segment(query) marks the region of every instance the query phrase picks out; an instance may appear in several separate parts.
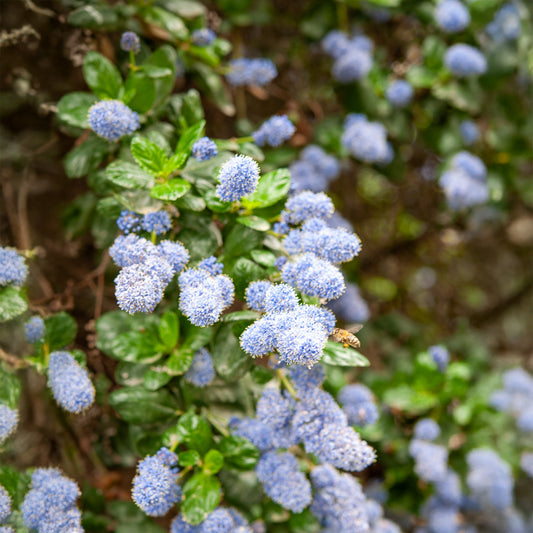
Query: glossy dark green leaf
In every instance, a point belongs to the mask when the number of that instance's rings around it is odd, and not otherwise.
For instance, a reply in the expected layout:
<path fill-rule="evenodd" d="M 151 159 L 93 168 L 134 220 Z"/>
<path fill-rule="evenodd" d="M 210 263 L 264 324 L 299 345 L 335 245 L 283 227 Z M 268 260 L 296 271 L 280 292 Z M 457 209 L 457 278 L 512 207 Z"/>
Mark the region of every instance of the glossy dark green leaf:
<path fill-rule="evenodd" d="M 97 169 L 104 159 L 107 154 L 113 149 L 113 145 L 107 141 L 92 134 L 83 143 L 75 147 L 67 154 L 64 160 L 64 167 L 66 175 L 70 178 L 79 178 L 84 176 Z"/>
<path fill-rule="evenodd" d="M 367 358 L 349 346 L 345 347 L 340 343 L 328 341 L 324 350 L 324 354 L 321 360 L 321 362 L 331 365 L 338 366 L 364 367 L 371 365 Z"/>
<path fill-rule="evenodd" d="M 203 463 L 203 470 L 205 474 L 212 475 L 218 473 L 221 469 L 224 463 L 224 459 L 222 454 L 218 450 L 212 449 L 207 452 L 204 458 Z"/>
<path fill-rule="evenodd" d="M 242 299 L 244 296 L 244 292 L 250 283 L 260 279 L 264 279 L 265 275 L 265 269 L 250 259 L 245 257 L 241 257 L 236 260 L 231 269 L 231 276 L 234 282 L 235 289 L 237 298 Z"/>
<path fill-rule="evenodd" d="M 203 136 L 206 124 L 205 120 L 200 120 L 195 124 L 186 129 L 182 134 L 179 139 L 175 152 L 178 153 L 185 153 L 189 154 L 192 148 L 193 144 Z"/>
<path fill-rule="evenodd" d="M 240 225 L 235 225 L 224 240 L 224 254 L 228 256 L 234 255 L 237 256 L 241 256 L 246 252 L 254 249 L 261 243 L 264 237 L 264 234 L 253 229 Z"/>
<path fill-rule="evenodd" d="M 187 328 L 184 337 L 184 341 L 181 347 L 183 349 L 189 349 L 193 351 L 196 351 L 205 346 L 209 343 L 212 337 L 214 329 L 213 327 L 203 327 L 195 326 L 187 322 Z"/>
<path fill-rule="evenodd" d="M 231 328 L 231 324 L 226 324 L 219 329 L 214 339 L 211 351 L 213 358 L 213 363 L 216 371 L 219 376 L 228 381 L 237 381 L 252 365 L 252 358 L 241 349 L 238 337 L 235 336 Z"/>
<path fill-rule="evenodd" d="M 228 116 L 233 116 L 235 113 L 235 107 L 227 88 L 220 75 L 207 65 L 196 63 L 195 68 L 197 76 L 195 76 L 196 80 L 201 91 L 205 93 L 215 103 L 222 113 Z"/>
<path fill-rule="evenodd" d="M 127 103 L 128 107 L 142 115 L 150 110 L 154 103 L 156 95 L 156 90 L 154 81 L 148 76 L 144 75 L 140 72 L 135 72 L 128 77 L 125 84 L 126 91 L 132 91 L 133 95 Z"/>
<path fill-rule="evenodd" d="M 188 30 L 181 18 L 166 10 L 156 6 L 151 6 L 146 8 L 142 12 L 143 18 L 149 23 L 163 28 L 173 37 L 182 40 L 186 40 L 188 37 Z"/>
<path fill-rule="evenodd" d="M 90 107 L 96 102 L 97 98 L 96 96 L 90 93 L 82 92 L 73 92 L 67 94 L 60 99 L 57 106 L 57 116 L 60 121 L 69 125 L 85 129 L 89 127 L 88 120 L 88 112 Z"/>
<path fill-rule="evenodd" d="M 0 465 L 0 486 L 4 487 L 7 491 L 12 500 L 12 504 L 14 508 L 18 508 L 22 502 L 27 492 L 28 492 L 31 481 L 31 476 L 29 472 L 19 471 L 6 465 Z"/>
<path fill-rule="evenodd" d="M 265 267 L 273 267 L 275 263 L 276 259 L 276 255 L 268 250 L 252 250 L 250 253 L 251 258 L 257 263 Z"/>
<path fill-rule="evenodd" d="M 270 223 L 265 219 L 257 216 L 251 215 L 245 216 L 240 216 L 236 218 L 237 223 L 241 224 L 261 232 L 268 231 L 270 228 Z"/>
<path fill-rule="evenodd" d="M 84 5 L 76 9 L 68 14 L 67 21 L 69 25 L 81 27 L 100 31 L 117 29 L 119 23 L 119 19 L 117 11 L 114 7 L 106 4 L 102 4 L 92 5 Z"/>
<path fill-rule="evenodd" d="M 60 312 L 45 319 L 45 337 L 50 351 L 60 350 L 75 341 L 77 330 L 77 323 L 70 315 L 64 312 Z"/>
<path fill-rule="evenodd" d="M 187 194 L 176 201 L 176 205 L 179 209 L 183 209 L 192 211 L 199 212 L 203 211 L 206 207 L 206 203 L 202 197 L 191 194 Z"/>
<path fill-rule="evenodd" d="M 84 78 L 87 84 L 96 95 L 101 98 L 106 98 L 117 99 L 122 85 L 122 78 L 118 70 L 109 60 L 99 53 L 94 51 L 89 51 L 84 58 L 83 67 Z"/>
<path fill-rule="evenodd" d="M 164 169 L 167 159 L 167 157 L 164 150 L 159 146 L 145 137 L 136 136 L 132 139 L 130 148 L 133 156 L 139 166 L 147 172 L 155 176 L 156 176 Z"/>
<path fill-rule="evenodd" d="M 120 388 L 112 392 L 109 397 L 109 404 L 116 410 L 123 420 L 130 423 L 137 424 L 151 424 L 157 422 L 169 421 L 176 417 L 176 413 L 178 409 L 176 401 L 166 389 L 161 389 L 157 391 L 149 391 L 140 386 Z"/>
<path fill-rule="evenodd" d="M 8 371 L 1 366 L 0 367 L 0 404 L 6 405 L 12 409 L 17 409 L 20 394 L 21 386 L 20 382 L 16 375 Z"/>
<path fill-rule="evenodd" d="M 200 524 L 219 504 L 221 496 L 221 490 L 220 483 L 216 477 L 208 475 L 204 473 L 198 473 L 193 476 L 187 481 L 183 487 L 183 502 L 181 505 L 181 511 L 185 520 L 191 524 L 196 525 Z"/>
<path fill-rule="evenodd" d="M 175 49 L 171 46 L 167 45 L 163 45 L 156 50 L 143 65 L 152 65 L 168 69 L 171 73 L 170 75 L 158 78 L 152 78 L 155 88 L 155 100 L 152 107 L 157 108 L 164 103 L 165 103 L 173 88 L 174 88 L 177 57 Z"/>
<path fill-rule="evenodd" d="M 147 389 L 153 391 L 157 390 L 169 383 L 174 376 L 170 373 L 167 372 L 165 367 L 159 366 L 156 365 L 145 372 L 143 376 L 143 386 Z"/>
<path fill-rule="evenodd" d="M 187 451 L 180 452 L 178 456 L 178 462 L 180 466 L 194 466 L 200 462 L 201 458 L 199 453 L 195 450 L 185 450 Z"/>
<path fill-rule="evenodd" d="M 290 173 L 288 169 L 278 169 L 262 176 L 259 181 L 256 191 L 247 197 L 243 198 L 241 202 L 248 209 L 261 208 L 273 205 L 287 195 L 290 187 Z"/>
<path fill-rule="evenodd" d="M 178 341 L 179 333 L 179 322 L 176 314 L 171 311 L 167 311 L 162 316 L 158 328 L 159 336 L 164 346 L 170 351 L 175 347 Z"/>
<path fill-rule="evenodd" d="M 236 468 L 243 470 L 251 470 L 256 464 L 260 456 L 258 448 L 252 444 L 249 440 L 243 437 L 233 436 L 228 436 L 222 438 L 219 444 L 218 448 L 224 457 L 226 463 Z"/>
<path fill-rule="evenodd" d="M 212 211 L 218 213 L 222 213 L 230 211 L 232 207 L 232 202 L 225 202 L 220 199 L 217 194 L 215 189 L 211 189 L 206 192 L 204 197 L 208 208 Z"/>
<path fill-rule="evenodd" d="M 213 445 L 213 437 L 210 425 L 206 419 L 197 415 L 194 412 L 191 411 L 181 416 L 178 423 L 173 429 L 169 430 L 180 443 L 185 443 L 188 448 L 196 450 L 201 454 L 205 454 Z"/>
<path fill-rule="evenodd" d="M 226 322 L 247 321 L 254 321 L 260 318 L 261 314 L 255 311 L 247 310 L 241 310 L 243 311 L 238 311 L 230 313 L 225 315 L 221 318 L 221 322 Z"/>
<path fill-rule="evenodd" d="M 27 308 L 27 299 L 22 295 L 21 290 L 11 286 L 0 288 L 0 322 L 8 321 L 25 312 Z"/>
<path fill-rule="evenodd" d="M 174 201 L 183 196 L 191 189 L 191 184 L 187 181 L 181 178 L 173 178 L 167 182 L 158 184 L 153 187 L 150 192 L 151 197 L 157 199 L 167 201 Z"/>
<path fill-rule="evenodd" d="M 152 175 L 141 169 L 138 165 L 124 161 L 115 161 L 106 168 L 106 176 L 109 181 L 127 189 L 139 188 L 144 189 L 151 188 L 154 183 L 154 179 Z"/>
<path fill-rule="evenodd" d="M 178 350 L 176 350 L 170 354 L 169 358 L 165 361 L 165 366 L 170 374 L 174 375 L 180 375 L 186 372 L 190 367 L 192 363 L 194 356 L 194 352 L 190 349 L 184 348 L 182 347 Z"/>

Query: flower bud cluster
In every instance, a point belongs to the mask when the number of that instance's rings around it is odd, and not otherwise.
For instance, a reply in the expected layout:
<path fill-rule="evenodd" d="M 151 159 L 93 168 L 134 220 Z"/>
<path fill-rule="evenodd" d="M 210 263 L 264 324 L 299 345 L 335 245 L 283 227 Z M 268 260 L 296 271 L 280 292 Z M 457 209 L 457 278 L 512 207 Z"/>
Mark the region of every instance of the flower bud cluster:
<path fill-rule="evenodd" d="M 132 110 L 120 100 L 103 100 L 92 105 L 89 110 L 88 115 L 88 121 L 91 128 L 98 136 L 110 141 L 117 141 L 125 135 L 129 135 L 141 127 L 140 125 L 138 113 Z"/>
<path fill-rule="evenodd" d="M 45 327 L 44 320 L 39 316 L 33 316 L 26 322 L 25 327 L 25 332 L 26 340 L 30 343 L 34 343 L 43 340 L 45 333 Z"/>
<path fill-rule="evenodd" d="M 154 456 L 148 456 L 139 462 L 137 469 L 137 473 L 133 480 L 132 497 L 133 501 L 149 516 L 162 516 L 166 514 L 176 502 L 178 502 L 181 496 L 181 489 L 177 482 L 179 469 L 176 465 L 178 461 L 177 455 L 166 448 L 162 447 Z"/>
<path fill-rule="evenodd" d="M 154 232 L 157 236 L 167 232 L 171 229 L 172 225 L 171 217 L 166 211 L 162 210 L 148 213 L 142 216 L 135 213 L 129 210 L 123 210 L 117 220 L 117 227 L 126 234 L 138 232 L 142 230 L 149 232 Z"/>
<path fill-rule="evenodd" d="M 210 160 L 218 154 L 218 149 L 216 143 L 208 137 L 202 137 L 192 145 L 192 156 L 200 162 Z"/>
<path fill-rule="evenodd" d="M 216 258 L 211 257 L 203 260 L 196 268 L 189 269 L 180 274 L 178 279 L 180 290 L 179 308 L 184 315 L 188 317 L 191 323 L 197 326 L 205 326 L 213 324 L 218 321 L 223 310 L 230 306 L 234 299 L 234 288 L 233 281 L 227 276 L 220 273 L 223 267 L 220 263 L 216 263 Z"/>
<path fill-rule="evenodd" d="M 80 495 L 80 491 L 76 483 L 63 475 L 59 470 L 52 468 L 38 468 L 33 472 L 30 489 L 26 495 L 21 506 L 22 517 L 25 526 L 40 533 L 83 533 L 81 522 L 81 514 L 74 503 Z"/>
<path fill-rule="evenodd" d="M 291 189 L 295 191 L 309 190 L 315 192 L 326 191 L 329 187 L 330 182 L 334 180 L 339 176 L 340 170 L 340 164 L 336 158 L 328 154 L 320 147 L 316 145 L 309 145 L 301 151 L 299 159 L 292 163 L 289 168 L 291 175 Z"/>
<path fill-rule="evenodd" d="M 341 139 L 343 146 L 356 158 L 366 163 L 374 163 L 385 165 L 392 161 L 394 154 L 391 144 L 387 142 L 387 131 L 383 124 L 376 122 L 370 122 L 364 114 L 357 114 L 351 113 L 346 118 L 344 122 L 344 130 Z"/>
<path fill-rule="evenodd" d="M 246 86 L 253 85 L 261 87 L 271 82 L 278 74 L 276 67 L 271 60 L 262 58 L 257 59 L 241 58 L 230 60 L 228 67 L 229 71 L 226 75 L 227 81 L 234 86 Z"/>

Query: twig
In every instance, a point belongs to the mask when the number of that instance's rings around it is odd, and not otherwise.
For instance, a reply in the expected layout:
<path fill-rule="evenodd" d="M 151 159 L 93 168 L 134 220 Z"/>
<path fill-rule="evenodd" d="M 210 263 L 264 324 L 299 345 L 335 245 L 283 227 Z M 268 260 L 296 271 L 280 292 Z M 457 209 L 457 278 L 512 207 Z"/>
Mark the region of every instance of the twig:
<path fill-rule="evenodd" d="M 32 26 L 28 25 L 23 26 L 9 31 L 4 30 L 0 32 L 0 48 L 15 45 L 21 42 L 25 42 L 28 38 L 32 36 L 40 40 L 40 35 Z"/>
<path fill-rule="evenodd" d="M 54 11 L 44 8 L 42 8 L 38 6 L 31 0 L 24 0 L 25 7 L 31 11 L 41 15 L 50 17 L 54 17 L 55 15 Z"/>
<path fill-rule="evenodd" d="M 30 366 L 29 362 L 25 360 L 13 355 L 6 352 L 0 347 L 0 359 L 16 369 L 24 368 Z"/>

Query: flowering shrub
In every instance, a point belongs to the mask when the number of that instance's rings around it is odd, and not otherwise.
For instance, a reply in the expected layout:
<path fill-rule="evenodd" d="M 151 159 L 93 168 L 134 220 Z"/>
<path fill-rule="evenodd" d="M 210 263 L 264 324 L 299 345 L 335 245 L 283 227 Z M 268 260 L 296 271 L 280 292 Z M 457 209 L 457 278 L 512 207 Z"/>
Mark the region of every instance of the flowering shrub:
<path fill-rule="evenodd" d="M 526 531 L 531 512 L 515 491 L 532 474 L 533 378 L 521 368 L 502 371 L 490 363 L 480 341 L 458 327 L 427 328 L 438 321 L 440 295 L 429 292 L 438 281 L 431 265 L 440 250 L 423 249 L 424 264 L 398 288 L 390 279 L 402 265 L 387 258 L 394 245 L 375 251 L 376 242 L 356 235 L 370 224 L 387 234 L 387 220 L 377 222 L 368 209 L 397 203 L 402 180 L 409 180 L 410 193 L 395 212 L 394 230 L 407 238 L 407 246 L 433 231 L 451 258 L 459 257 L 457 228 L 478 228 L 503 218 L 508 205 L 518 197 L 523 213 L 533 205 L 526 158 L 532 154 L 529 118 L 518 113 L 514 124 L 504 111 L 529 102 L 527 60 L 533 49 L 521 26 L 531 26 L 528 6 L 516 3 L 446 0 L 416 3 L 400 0 L 317 2 L 287 7 L 295 37 L 294 49 L 262 49 L 259 33 L 245 28 L 260 22 L 274 29 L 277 7 L 219 0 L 208 8 L 199 1 L 65 3 L 67 24 L 98 36 L 82 56 L 83 90 L 65 93 L 52 108 L 59 131 L 76 139 L 62 161 L 67 178 L 82 178 L 86 191 L 71 204 L 64 219 L 67 233 L 85 240 L 100 264 L 83 283 L 96 293 L 94 314 L 52 295 L 41 301 L 32 296 L 43 256 L 42 247 L 0 246 L 0 319 L 19 340 L 0 350 L 0 449 L 17 457 L 18 439 L 27 426 L 27 399 L 38 395 L 46 410 L 42 417 L 68 446 L 37 464 L 0 465 L 0 531 L 47 532 L 110 531 L 350 533 L 482 531 Z M 298 60 L 306 66 L 309 88 L 295 96 L 283 88 Z M 389 313 L 401 299 L 426 301 L 418 322 Z M 359 195 L 367 200 L 362 217 L 351 216 Z M 420 208 L 426 188 L 430 190 L 431 217 Z M 359 341 L 350 325 L 370 321 Z M 466 290 L 458 301 L 479 301 L 479 292 Z M 369 246 L 375 260 L 358 256 Z M 481 232 L 462 237 L 471 244 Z"/>

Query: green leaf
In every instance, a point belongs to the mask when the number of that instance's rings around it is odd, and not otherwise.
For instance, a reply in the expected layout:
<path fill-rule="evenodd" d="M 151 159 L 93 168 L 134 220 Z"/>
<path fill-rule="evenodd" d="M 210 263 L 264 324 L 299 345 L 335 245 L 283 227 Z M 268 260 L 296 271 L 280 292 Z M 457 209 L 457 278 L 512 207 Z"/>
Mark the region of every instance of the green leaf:
<path fill-rule="evenodd" d="M 213 327 L 205 327 L 195 326 L 187 322 L 187 329 L 185 334 L 185 338 L 181 349 L 188 349 L 194 351 L 196 351 L 205 346 L 209 343 L 212 337 L 213 333 Z"/>
<path fill-rule="evenodd" d="M 72 149 L 66 156 L 64 162 L 64 167 L 66 175 L 70 178 L 79 178 L 85 176 L 91 172 L 96 170 L 105 157 L 113 148 L 113 144 L 93 134 L 91 134 L 86 141 Z"/>
<path fill-rule="evenodd" d="M 227 202 L 220 200 L 217 194 L 215 189 L 211 189 L 206 192 L 204 197 L 208 208 L 212 211 L 216 213 L 221 213 L 228 212 L 232 207 L 232 202 Z"/>
<path fill-rule="evenodd" d="M 195 450 L 185 450 L 187 451 L 180 452 L 178 456 L 178 462 L 180 466 L 194 466 L 200 462 L 201 458 L 199 453 Z"/>
<path fill-rule="evenodd" d="M 395 408 L 411 414 L 416 414 L 424 412 L 439 404 L 438 396 L 428 391 L 416 391 L 411 385 L 403 384 L 397 387 L 387 389 L 383 397 L 383 403 Z"/>
<path fill-rule="evenodd" d="M 205 474 L 212 475 L 218 473 L 221 469 L 224 463 L 224 457 L 218 450 L 212 449 L 207 452 L 204 458 L 203 465 L 203 470 Z"/>
<path fill-rule="evenodd" d="M 17 408 L 20 395 L 21 385 L 19 380 L 16 375 L 8 371 L 2 366 L 0 366 L 0 404 L 6 405 L 12 409 L 16 409 Z"/>
<path fill-rule="evenodd" d="M 153 198 L 166 201 L 174 201 L 183 196 L 190 190 L 191 184 L 187 181 L 181 178 L 173 178 L 167 182 L 155 185 L 150 192 L 150 196 Z"/>
<path fill-rule="evenodd" d="M 122 87 L 122 79 L 118 70 L 111 62 L 98 52 L 91 51 L 84 57 L 83 69 L 84 77 L 87 84 L 96 95 L 101 98 L 105 98 L 118 99 L 120 91 Z"/>
<path fill-rule="evenodd" d="M 77 323 L 70 315 L 64 312 L 60 312 L 45 319 L 45 338 L 51 352 L 52 351 L 59 350 L 74 342 L 77 332 Z"/>
<path fill-rule="evenodd" d="M 152 65 L 168 69 L 171 73 L 171 75 L 159 78 L 153 78 L 155 89 L 155 101 L 152 107 L 156 108 L 164 103 L 165 103 L 173 88 L 175 83 L 175 74 L 176 70 L 177 54 L 174 48 L 168 45 L 163 45 L 157 49 L 143 65 Z"/>
<path fill-rule="evenodd" d="M 243 470 L 250 470 L 254 468 L 260 456 L 258 448 L 251 443 L 248 439 L 236 436 L 226 436 L 221 439 L 218 448 L 224 457 L 226 463 L 236 468 Z"/>
<path fill-rule="evenodd" d="M 137 71 L 129 75 L 125 85 L 125 90 L 127 93 L 131 91 L 133 95 L 126 104 L 133 110 L 141 114 L 147 113 L 152 107 L 154 103 L 156 95 L 156 90 L 154 80 Z"/>
<path fill-rule="evenodd" d="M 172 432 L 180 443 L 185 443 L 188 448 L 196 450 L 201 454 L 205 454 L 213 445 L 213 437 L 210 425 L 206 419 L 197 415 L 194 412 L 190 411 L 180 418 L 178 423 Z"/>
<path fill-rule="evenodd" d="M 438 74 L 424 66 L 414 65 L 416 66 L 411 67 L 407 73 L 406 76 L 407 81 L 415 88 L 430 88 L 438 79 Z"/>
<path fill-rule="evenodd" d="M 255 321 L 261 316 L 259 312 L 247 310 L 239 311 L 234 312 L 224 315 L 221 319 L 222 322 L 251 321 Z"/>
<path fill-rule="evenodd" d="M 158 332 L 161 340 L 164 345 L 169 351 L 173 349 L 176 345 L 178 341 L 179 331 L 179 323 L 176 314 L 170 311 L 168 311 L 163 314 L 159 323 Z"/>
<path fill-rule="evenodd" d="M 199 212 L 203 211 L 206 207 L 206 203 L 202 197 L 191 194 L 187 194 L 177 200 L 176 205 L 179 209 L 189 210 L 192 211 Z"/>
<path fill-rule="evenodd" d="M 132 139 L 130 148 L 133 156 L 139 166 L 147 172 L 155 176 L 162 172 L 168 159 L 163 149 L 156 144 L 145 137 L 136 136 Z"/>
<path fill-rule="evenodd" d="M 194 357 L 194 353 L 192 350 L 185 348 L 181 348 L 173 352 L 166 361 L 165 366 L 169 372 L 173 375 L 180 375 L 186 372 L 190 367 L 192 363 Z"/>
<path fill-rule="evenodd" d="M 31 481 L 31 477 L 29 472 L 20 472 L 6 465 L 0 465 L 0 485 L 6 489 L 12 500 L 13 507 L 18 508 L 22 502 L 27 492 L 28 492 Z"/>
<path fill-rule="evenodd" d="M 257 247 L 262 241 L 264 237 L 264 234 L 250 228 L 240 225 L 234 226 L 225 239 L 224 244 L 224 254 L 227 256 L 241 256 L 245 253 Z"/>
<path fill-rule="evenodd" d="M 161 0 L 160 4 L 169 11 L 183 18 L 190 19 L 194 19 L 206 15 L 206 7 L 196 0 Z"/>
<path fill-rule="evenodd" d="M 324 350 L 324 354 L 320 362 L 327 364 L 337 366 L 365 367 L 371 365 L 367 358 L 349 346 L 345 348 L 342 344 L 332 341 L 328 341 Z"/>
<path fill-rule="evenodd" d="M 241 216 L 237 217 L 236 222 L 243 225 L 262 232 L 270 230 L 270 223 L 266 220 L 257 216 L 251 216 Z"/>
<path fill-rule="evenodd" d="M 196 80 L 201 91 L 205 93 L 215 103 L 222 113 L 228 116 L 233 116 L 235 113 L 235 107 L 227 88 L 220 75 L 215 72 L 211 67 L 198 62 L 193 65 L 197 73 Z"/>
<path fill-rule="evenodd" d="M 67 20 L 68 24 L 74 26 L 86 28 L 93 30 L 103 31 L 116 29 L 119 22 L 117 10 L 112 6 L 105 4 L 96 5 L 92 3 L 89 5 L 85 5 L 80 7 L 69 13 Z"/>
<path fill-rule="evenodd" d="M 250 283 L 250 282 L 265 278 L 265 270 L 253 261 L 245 257 L 240 257 L 236 261 L 231 269 L 231 276 L 234 282 L 236 294 L 237 298 L 243 298 L 245 290 Z"/>
<path fill-rule="evenodd" d="M 106 168 L 106 176 L 108 180 L 115 184 L 128 189 L 138 188 L 145 189 L 151 188 L 154 183 L 154 179 L 152 175 L 144 171 L 138 166 L 135 164 L 124 161 L 115 161 Z"/>
<path fill-rule="evenodd" d="M 166 371 L 165 367 L 161 367 L 157 367 L 148 369 L 143 376 L 143 386 L 147 389 L 153 391 L 157 390 L 161 388 L 171 381 L 174 376 Z"/>
<path fill-rule="evenodd" d="M 169 117 L 177 127 L 181 127 L 181 122 L 184 118 L 187 125 L 193 125 L 204 118 L 204 112 L 199 92 L 195 89 L 191 89 L 186 93 L 171 96 L 169 100 Z"/>
<path fill-rule="evenodd" d="M 198 473 L 191 477 L 185 484 L 183 488 L 183 501 L 181 505 L 181 512 L 186 522 L 195 525 L 199 524 L 218 506 L 221 496 L 221 489 L 219 481 L 215 477 L 202 473 Z"/>
<path fill-rule="evenodd" d="M 239 340 L 234 334 L 231 328 L 231 324 L 224 324 L 218 331 L 214 339 L 211 350 L 213 358 L 213 363 L 217 374 L 225 380 L 230 381 L 235 381 L 242 377 L 245 373 L 252 365 L 252 358 L 242 350 L 240 346 Z"/>
<path fill-rule="evenodd" d="M 174 38 L 182 40 L 187 40 L 189 33 L 182 19 L 166 10 L 156 6 L 151 6 L 142 10 L 142 18 L 146 20 L 146 22 L 164 28 Z"/>
<path fill-rule="evenodd" d="M 157 391 L 149 391 L 140 386 L 133 386 L 116 390 L 111 393 L 109 397 L 109 404 L 118 412 L 122 419 L 129 423 L 138 424 L 151 424 L 157 422 L 171 421 L 176 415 L 177 408 L 176 401 L 170 393 L 165 389 L 161 389 Z"/>
<path fill-rule="evenodd" d="M 185 153 L 189 154 L 191 150 L 194 143 L 202 137 L 205 129 L 206 120 L 200 120 L 200 121 L 186 129 L 180 137 L 176 148 L 175 153 Z"/>
<path fill-rule="evenodd" d="M 262 176 L 259 181 L 256 191 L 249 196 L 242 199 L 241 202 L 245 208 L 250 209 L 261 208 L 273 205 L 283 198 L 287 195 L 290 187 L 290 173 L 288 169 L 278 169 Z"/>
<path fill-rule="evenodd" d="M 90 107 L 95 103 L 97 99 L 93 94 L 84 92 L 73 92 L 67 94 L 60 99 L 57 106 L 57 116 L 60 121 L 69 125 L 85 129 L 89 128 L 88 119 L 88 112 Z"/>
<path fill-rule="evenodd" d="M 250 253 L 251 258 L 257 263 L 265 267 L 269 268 L 274 266 L 276 258 L 275 254 L 267 250 L 252 250 Z"/>
<path fill-rule="evenodd" d="M 0 289 L 0 322 L 8 321 L 25 312 L 27 308 L 27 303 L 26 298 L 21 295 L 21 290 L 11 286 L 9 286 L 4 288 Z"/>

